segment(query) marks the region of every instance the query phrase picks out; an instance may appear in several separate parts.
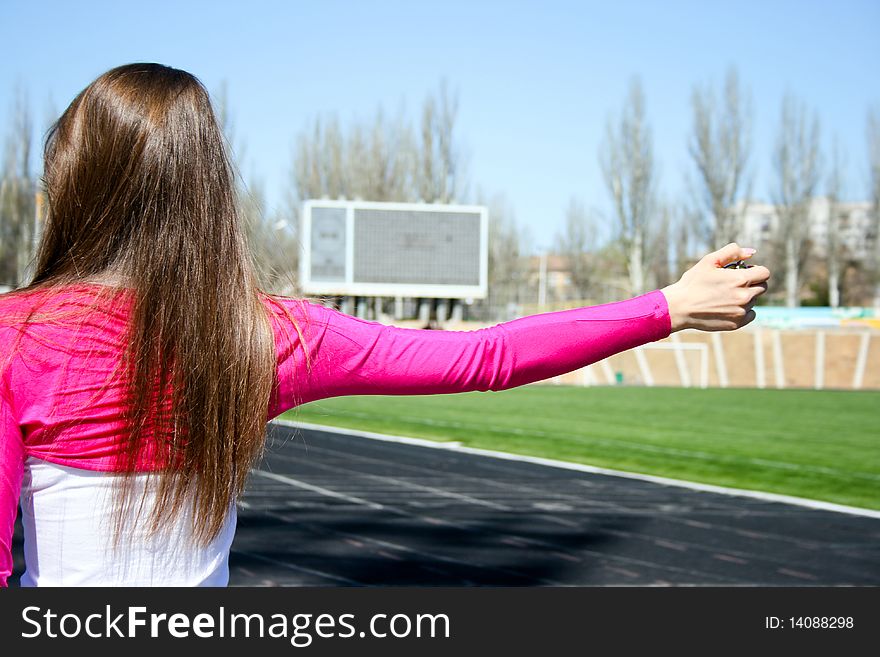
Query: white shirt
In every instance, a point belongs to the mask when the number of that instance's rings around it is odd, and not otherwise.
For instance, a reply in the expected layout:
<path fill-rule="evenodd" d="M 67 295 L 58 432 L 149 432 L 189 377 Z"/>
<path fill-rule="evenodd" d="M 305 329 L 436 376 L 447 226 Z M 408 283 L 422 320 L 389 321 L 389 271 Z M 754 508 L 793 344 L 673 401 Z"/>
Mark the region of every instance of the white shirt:
<path fill-rule="evenodd" d="M 189 505 L 184 505 L 184 510 L 167 529 L 162 529 L 153 537 L 148 537 L 142 523 L 128 523 L 117 549 L 112 548 L 112 504 L 123 476 L 118 474 L 92 471 L 58 465 L 29 456 L 25 462 L 20 501 L 24 531 L 25 572 L 21 578 L 21 586 L 226 586 L 229 578 L 228 557 L 235 531 L 237 518 L 234 503 L 219 536 L 208 547 L 200 547 L 191 540 Z M 138 498 L 143 491 L 146 475 L 137 474 L 134 479 Z M 143 517 L 147 517 L 154 501 L 148 492 Z"/>

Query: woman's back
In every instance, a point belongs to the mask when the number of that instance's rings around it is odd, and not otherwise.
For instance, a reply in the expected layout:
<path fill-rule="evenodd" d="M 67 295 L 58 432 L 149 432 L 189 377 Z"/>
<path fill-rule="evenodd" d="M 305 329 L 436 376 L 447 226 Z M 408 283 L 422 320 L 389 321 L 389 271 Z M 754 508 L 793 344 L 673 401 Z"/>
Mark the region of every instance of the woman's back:
<path fill-rule="evenodd" d="M 118 471 L 118 459 L 125 446 L 128 388 L 121 362 L 126 345 L 131 299 L 128 290 L 115 291 L 109 298 L 103 285 L 80 284 L 32 293 L 3 295 L 0 299 L 0 353 L 11 354 L 6 373 L 6 383 L 13 396 L 18 422 L 24 431 L 28 455 L 50 462 L 96 471 Z M 269 302 L 268 297 L 262 297 L 272 322 L 276 352 L 276 367 L 281 366 L 299 344 L 293 323 L 280 319 L 282 304 L 290 312 L 297 326 L 312 327 L 310 313 L 319 311 L 315 305 L 291 299 Z M 158 460 L 146 442 L 136 469 L 151 470 Z M 276 398 L 267 410 L 267 420 L 284 410 Z M 31 319 L 25 328 L 22 321 L 33 308 L 42 319 Z M 165 396 L 166 402 L 159 412 L 168 411 L 170 396 Z"/>
<path fill-rule="evenodd" d="M 228 556 L 235 529 L 235 504 L 231 505 L 220 533 L 206 545 L 199 545 L 192 535 L 192 515 L 189 505 L 156 533 L 147 532 L 148 525 L 131 511 L 119 544 L 114 546 L 113 510 L 125 482 L 120 472 L 126 444 L 127 389 L 120 365 L 126 344 L 126 331 L 131 299 L 124 290 L 97 307 L 92 306 L 101 287 L 85 283 L 37 293 L 0 296 L 0 313 L 5 320 L 0 328 L 0 353 L 12 354 L 4 373 L 5 411 L 2 506 L 7 526 L 14 517 L 16 497 L 14 464 L 21 463 L 21 506 L 27 571 L 21 581 L 22 586 L 51 585 L 226 585 L 228 578 Z M 161 467 L 147 440 L 137 463 L 138 474 L 133 477 L 134 497 L 148 511 L 156 501 L 150 473 Z M 14 321 L 28 316 L 33 309 L 40 318 L 24 324 Z M 11 437 L 20 434 L 20 453 Z M 0 536 L 7 554 L 9 535 Z M 276 345 L 287 345 L 283 335 L 277 336 Z"/>

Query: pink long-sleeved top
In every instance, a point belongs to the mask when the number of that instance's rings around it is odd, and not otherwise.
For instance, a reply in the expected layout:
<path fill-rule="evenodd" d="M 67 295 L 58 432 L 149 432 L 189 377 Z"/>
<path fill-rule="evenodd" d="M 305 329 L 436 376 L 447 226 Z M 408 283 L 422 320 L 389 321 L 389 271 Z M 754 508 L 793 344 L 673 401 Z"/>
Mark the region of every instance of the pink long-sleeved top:
<path fill-rule="evenodd" d="M 263 296 L 273 327 L 277 359 L 277 384 L 267 411 L 267 420 L 306 402 L 342 395 L 419 395 L 508 389 L 569 372 L 617 353 L 667 336 L 672 328 L 665 297 L 659 290 L 626 301 L 528 316 L 474 331 L 441 331 L 401 328 L 356 318 L 309 301 Z M 116 472 L 123 439 L 123 389 L 121 379 L 108 376 L 119 362 L 129 306 L 127 296 L 68 322 L 57 320 L 29 324 L 25 331 L 16 319 L 40 300 L 39 312 L 88 308 L 98 285 L 81 284 L 39 293 L 0 296 L 0 367 L 0 429 L 0 585 L 5 585 L 12 568 L 11 540 L 21 487 L 29 464 L 48 464 L 83 474 Z M 145 470 L 152 468 L 148 458 L 139 467 Z M 300 331 L 290 322 L 288 314 L 293 317 Z M 26 524 L 34 519 L 25 513 Z"/>

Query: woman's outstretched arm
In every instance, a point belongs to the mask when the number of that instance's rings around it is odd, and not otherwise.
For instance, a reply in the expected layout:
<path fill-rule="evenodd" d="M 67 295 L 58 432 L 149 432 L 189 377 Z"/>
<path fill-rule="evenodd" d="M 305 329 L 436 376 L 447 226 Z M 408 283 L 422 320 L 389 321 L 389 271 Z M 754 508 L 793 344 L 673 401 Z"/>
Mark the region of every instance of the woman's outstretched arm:
<path fill-rule="evenodd" d="M 618 303 L 534 315 L 471 331 L 437 331 L 393 327 L 353 317 L 328 308 L 313 306 L 315 324 L 323 327 L 314 346 L 312 369 L 308 376 L 300 375 L 303 402 L 334 396 L 376 394 L 411 395 L 503 390 L 568 372 L 616 353 L 666 336 L 670 331 L 669 315 L 663 293 L 656 291 L 646 295 Z"/>
<path fill-rule="evenodd" d="M 270 412 L 270 418 L 296 405 L 334 396 L 379 394 L 416 395 L 509 389 L 569 372 L 628 349 L 666 337 L 672 331 L 689 327 L 710 330 L 732 330 L 752 320 L 751 303 L 766 287 L 763 267 L 746 270 L 722 270 L 724 264 L 752 255 L 732 244 L 702 260 L 676 284 L 626 301 L 528 316 L 474 331 L 439 331 L 399 328 L 357 318 L 314 304 L 297 303 L 289 308 L 302 319 L 304 341 L 291 346 L 279 363 L 279 394 Z M 303 349 L 308 349 L 312 369 L 306 370 Z"/>

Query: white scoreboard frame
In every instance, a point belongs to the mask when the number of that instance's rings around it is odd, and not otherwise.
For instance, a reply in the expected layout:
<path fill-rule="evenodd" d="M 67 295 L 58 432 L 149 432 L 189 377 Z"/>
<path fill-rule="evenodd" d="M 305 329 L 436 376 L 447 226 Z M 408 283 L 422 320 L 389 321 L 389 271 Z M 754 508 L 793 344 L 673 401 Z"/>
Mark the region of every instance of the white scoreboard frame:
<path fill-rule="evenodd" d="M 480 299 L 486 298 L 488 285 L 488 211 L 485 206 L 414 203 L 394 203 L 336 200 L 310 200 L 303 203 L 301 232 L 300 283 L 305 294 L 331 295 L 406 297 Z M 478 214 L 480 218 L 479 285 L 378 283 L 359 283 L 354 281 L 354 225 L 356 209 L 369 209 L 399 211 L 466 213 Z M 311 281 L 311 243 L 312 211 L 314 207 L 346 209 L 346 227 L 345 282 Z"/>

